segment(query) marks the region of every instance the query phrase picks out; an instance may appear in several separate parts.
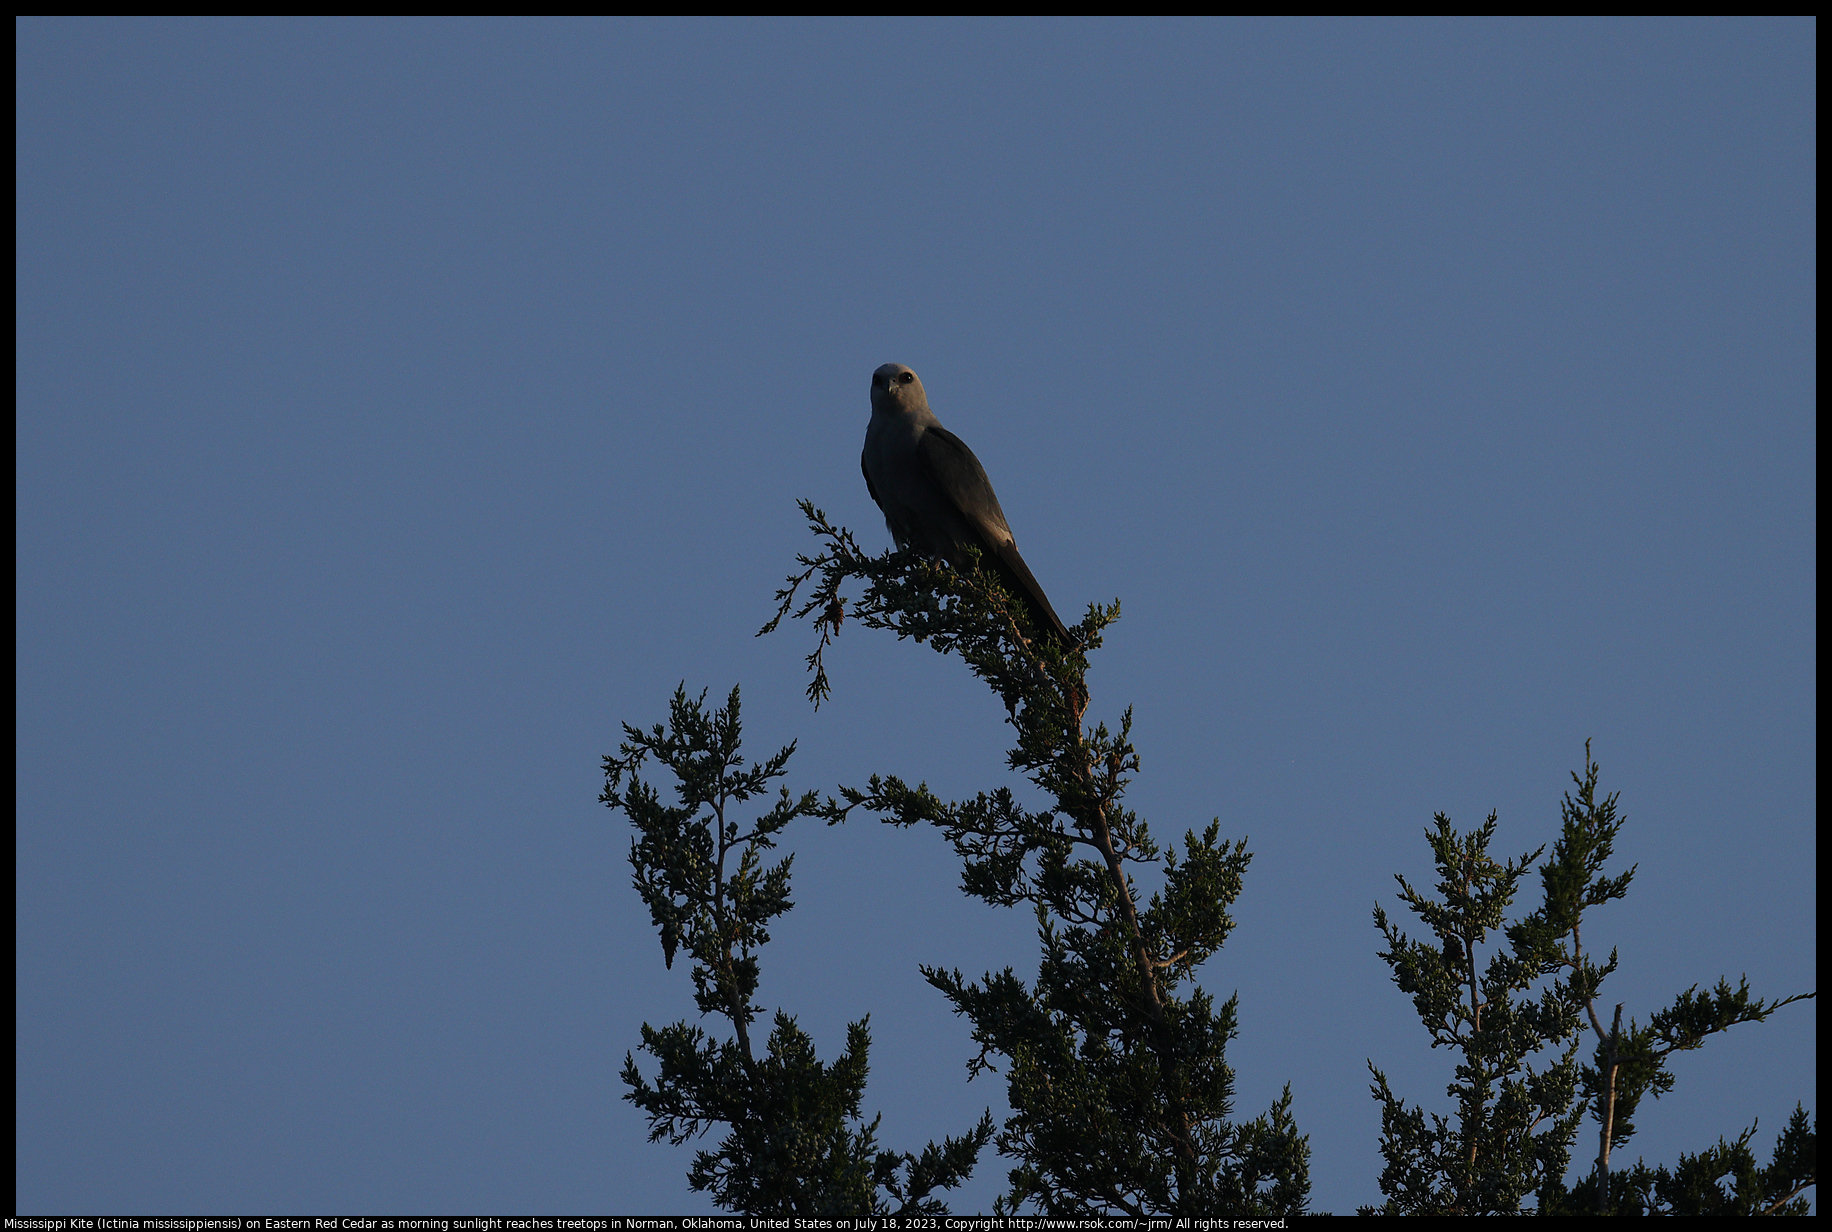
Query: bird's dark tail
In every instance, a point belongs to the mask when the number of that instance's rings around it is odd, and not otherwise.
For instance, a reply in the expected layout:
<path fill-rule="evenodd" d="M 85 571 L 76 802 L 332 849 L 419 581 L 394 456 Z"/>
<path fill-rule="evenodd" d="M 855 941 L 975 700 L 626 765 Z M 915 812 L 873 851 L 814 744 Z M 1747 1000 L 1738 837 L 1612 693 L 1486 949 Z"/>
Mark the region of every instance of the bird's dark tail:
<path fill-rule="evenodd" d="M 1035 622 L 1044 633 L 1055 636 L 1063 647 L 1071 646 L 1071 639 L 1064 623 L 1054 610 L 1041 586 L 1013 545 L 1005 545 L 993 557 L 999 572 L 1012 590 L 1026 600 Z"/>

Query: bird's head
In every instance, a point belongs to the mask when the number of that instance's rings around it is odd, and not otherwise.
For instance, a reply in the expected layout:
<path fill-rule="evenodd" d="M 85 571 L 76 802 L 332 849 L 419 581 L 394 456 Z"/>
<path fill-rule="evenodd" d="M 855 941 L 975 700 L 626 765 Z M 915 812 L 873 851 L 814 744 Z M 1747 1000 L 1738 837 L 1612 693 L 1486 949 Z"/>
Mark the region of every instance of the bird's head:
<path fill-rule="evenodd" d="M 887 363 L 877 368 L 872 376 L 871 403 L 874 411 L 882 410 L 888 413 L 910 413 L 928 411 L 926 395 L 919 379 L 910 367 L 895 363 Z"/>

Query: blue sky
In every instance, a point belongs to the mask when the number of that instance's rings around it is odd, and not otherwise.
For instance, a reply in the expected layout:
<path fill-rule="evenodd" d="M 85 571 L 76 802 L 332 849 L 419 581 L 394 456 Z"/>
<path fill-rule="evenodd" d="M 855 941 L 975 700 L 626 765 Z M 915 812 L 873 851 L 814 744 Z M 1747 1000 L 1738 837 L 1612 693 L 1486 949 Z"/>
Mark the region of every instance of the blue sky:
<path fill-rule="evenodd" d="M 628 882 L 628 825 L 595 802 L 622 721 L 659 721 L 673 686 L 742 688 L 753 749 L 799 740 L 790 783 L 824 790 L 893 772 L 956 796 L 1011 783 L 1000 708 L 955 661 L 849 627 L 830 656 L 836 696 L 816 714 L 802 697 L 806 628 L 753 638 L 806 536 L 793 502 L 806 496 L 875 547 L 889 542 L 857 470 L 873 367 L 904 361 L 988 468 L 1027 559 L 1065 618 L 1117 596 L 1124 610 L 1090 676 L 1097 718 L 1134 706 L 1143 770 L 1129 799 L 1163 839 L 1216 818 L 1255 852 L 1233 937 L 1202 982 L 1242 1002 L 1232 1060 L 1249 1116 L 1291 1083 L 1320 1210 L 1376 1201 L 1378 1119 L 1365 1062 L 1435 1109 L 1450 1073 L 1377 958 L 1371 907 L 1431 871 L 1422 831 L 1439 809 L 1468 826 L 1499 810 L 1501 852 L 1547 843 L 1587 737 L 1629 820 L 1620 852 L 1640 873 L 1594 934 L 1623 959 L 1606 992 L 1642 1018 L 1692 983 L 1745 973 L 1769 997 L 1815 981 L 1815 24 L 1810 22 L 24 21 L 16 24 L 17 1208 L 23 1211 L 703 1212 L 683 1151 L 651 1144 L 616 1075 L 640 1028 L 694 1013 Z M 829 1058 L 868 1011 L 882 1139 L 908 1150 L 1004 1105 L 997 1080 L 964 1081 L 969 1036 L 915 967 L 1035 967 L 1030 922 L 964 898 L 941 838 L 859 822 L 791 831 L 797 904 L 764 954 L 763 1002 L 795 1013 Z M 1817 1081 L 1811 1003 L 1678 1060 L 1676 1092 L 1645 1110 L 1631 1151 L 1664 1163 L 1759 1121 L 1762 1150 Z M 955 1209 L 986 1209 L 1008 1165 L 989 1156 Z"/>

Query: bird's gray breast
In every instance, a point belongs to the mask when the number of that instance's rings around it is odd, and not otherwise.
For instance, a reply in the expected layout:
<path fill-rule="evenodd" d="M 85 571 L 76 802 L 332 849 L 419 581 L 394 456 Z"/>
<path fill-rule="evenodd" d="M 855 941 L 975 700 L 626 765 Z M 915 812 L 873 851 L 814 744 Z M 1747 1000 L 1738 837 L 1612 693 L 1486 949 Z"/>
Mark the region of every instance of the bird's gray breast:
<path fill-rule="evenodd" d="M 922 437 L 928 426 L 906 413 L 875 411 L 868 427 L 862 457 L 863 466 L 892 535 L 900 547 L 951 558 L 965 528 L 957 508 L 936 483 L 922 457 Z"/>

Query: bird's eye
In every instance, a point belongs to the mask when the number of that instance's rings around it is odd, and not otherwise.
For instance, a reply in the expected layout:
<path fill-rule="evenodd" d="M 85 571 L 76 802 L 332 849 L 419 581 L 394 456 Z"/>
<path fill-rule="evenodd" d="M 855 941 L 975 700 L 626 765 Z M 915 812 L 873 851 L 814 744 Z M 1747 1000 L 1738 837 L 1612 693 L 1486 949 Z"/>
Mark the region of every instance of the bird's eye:
<path fill-rule="evenodd" d="M 914 374 L 906 371 L 898 376 L 898 381 L 903 384 L 911 383 L 914 379 Z"/>

